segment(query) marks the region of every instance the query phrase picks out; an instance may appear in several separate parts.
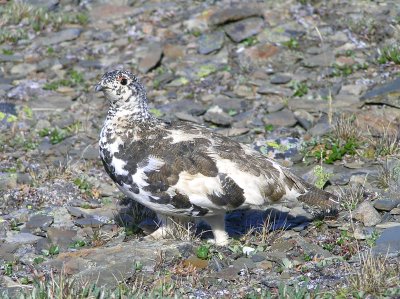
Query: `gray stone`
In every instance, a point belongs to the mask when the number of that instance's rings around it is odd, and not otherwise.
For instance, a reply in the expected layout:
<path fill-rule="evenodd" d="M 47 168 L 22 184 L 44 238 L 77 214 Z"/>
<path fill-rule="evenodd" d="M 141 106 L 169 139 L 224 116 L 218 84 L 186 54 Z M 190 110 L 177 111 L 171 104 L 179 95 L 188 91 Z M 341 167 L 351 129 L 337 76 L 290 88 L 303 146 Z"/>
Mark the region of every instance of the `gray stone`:
<path fill-rule="evenodd" d="M 4 173 L 0 172 L 0 191 L 5 191 L 11 189 L 16 188 L 17 184 L 17 174 L 15 173 L 10 173 L 8 172 Z"/>
<path fill-rule="evenodd" d="M 99 220 L 94 218 L 88 218 L 90 217 L 86 218 L 78 219 L 74 221 L 77 226 L 84 227 L 100 227 L 105 224 L 105 223 Z"/>
<path fill-rule="evenodd" d="M 18 54 L 8 55 L 0 54 L 0 62 L 22 62 L 23 60 L 23 56 Z"/>
<path fill-rule="evenodd" d="M 270 105 L 267 106 L 267 111 L 268 113 L 272 113 L 280 111 L 284 109 L 285 107 L 286 106 L 282 103 L 281 102 L 277 103 Z"/>
<path fill-rule="evenodd" d="M 265 255 L 264 255 L 257 253 L 253 255 L 252 254 L 251 258 L 253 262 L 257 263 L 265 260 L 266 259 Z"/>
<path fill-rule="evenodd" d="M 355 220 L 361 221 L 364 225 L 368 227 L 373 226 L 381 222 L 381 217 L 380 215 L 372 205 L 369 201 L 364 201 L 354 210 L 353 215 L 352 215 Z"/>
<path fill-rule="evenodd" d="M 396 226 L 396 227 L 389 228 L 384 230 L 378 239 L 377 238 L 376 244 L 372 249 L 372 253 L 375 255 L 380 255 L 392 257 L 393 256 L 398 256 L 400 252 L 400 226 Z"/>
<path fill-rule="evenodd" d="M 396 79 L 383 85 L 379 85 L 370 90 L 363 95 L 360 99 L 369 103 L 386 103 L 394 106 L 398 108 L 400 107 L 400 103 L 399 99 L 398 94 L 400 90 L 400 77 Z"/>
<path fill-rule="evenodd" d="M 22 64 L 18 64 L 13 66 L 10 71 L 10 73 L 14 75 L 19 76 L 23 75 L 24 77 L 28 74 L 33 72 L 36 71 L 37 67 L 37 64 L 23 63 Z"/>
<path fill-rule="evenodd" d="M 161 59 L 163 50 L 160 44 L 158 43 L 152 43 L 148 45 L 147 45 L 145 54 L 140 60 L 138 67 L 139 71 L 143 73 L 147 73 L 158 65 Z"/>
<path fill-rule="evenodd" d="M 83 159 L 90 160 L 98 160 L 99 158 L 99 149 L 97 143 L 95 145 L 91 144 L 85 147 L 83 151 L 81 152 L 81 156 Z"/>
<path fill-rule="evenodd" d="M 231 116 L 230 116 L 217 106 L 214 106 L 208 110 L 204 116 L 204 120 L 211 122 L 218 125 L 224 126 L 228 126 L 232 124 L 233 120 Z"/>
<path fill-rule="evenodd" d="M 7 236 L 5 240 L 6 242 L 14 244 L 32 244 L 37 242 L 43 238 L 30 233 L 22 232 L 23 233 L 14 234 L 16 235 Z"/>
<path fill-rule="evenodd" d="M 303 128 L 307 130 L 311 128 L 314 121 L 314 117 L 308 112 L 305 110 L 301 109 L 293 112 L 294 115 L 299 123 Z"/>
<path fill-rule="evenodd" d="M 29 100 L 34 97 L 46 97 L 46 95 L 50 94 L 50 92 L 44 91 L 42 90 L 42 86 L 44 83 L 44 79 L 43 81 L 23 80 L 24 81 L 20 81 L 18 85 L 12 89 L 7 93 L 7 97 L 11 99 L 20 100 Z"/>
<path fill-rule="evenodd" d="M 335 56 L 334 56 L 333 52 L 325 52 L 318 55 L 314 55 L 310 56 L 303 60 L 303 62 L 304 66 L 312 68 L 319 67 L 327 67 L 332 65 L 335 60 Z"/>
<path fill-rule="evenodd" d="M 165 240 L 161 241 L 141 242 L 136 240 L 134 241 L 126 242 L 110 247 L 94 248 L 82 249 L 76 252 L 64 253 L 59 254 L 56 259 L 44 263 L 44 265 L 61 270 L 70 275 L 78 279 L 85 279 L 87 282 L 109 287 L 115 287 L 121 282 L 128 280 L 137 272 L 140 264 L 140 270 L 143 275 L 147 275 L 154 272 L 158 263 L 157 258 L 149 258 L 162 254 L 164 263 L 172 262 L 178 256 L 187 256 L 192 249 L 191 243 L 171 241 Z"/>
<path fill-rule="evenodd" d="M 198 53 L 201 54 L 205 55 L 217 50 L 221 49 L 224 43 L 224 39 L 225 35 L 223 31 L 217 30 L 219 31 L 211 32 L 213 33 L 204 34 L 199 38 L 197 42 L 198 46 Z"/>
<path fill-rule="evenodd" d="M 257 18 L 252 18 L 244 19 L 244 20 L 229 24 L 223 27 L 226 33 L 233 41 L 238 43 L 249 37 L 255 35 L 261 31 L 264 25 L 264 22 L 262 18 L 259 18 L 255 17 Z"/>
<path fill-rule="evenodd" d="M 333 130 L 332 125 L 326 122 L 319 122 L 310 129 L 309 132 L 313 137 L 319 137 L 325 135 L 329 133 Z"/>
<path fill-rule="evenodd" d="M 55 228 L 50 227 L 47 231 L 47 237 L 52 244 L 56 244 L 62 248 L 67 248 L 75 241 L 77 236 L 77 232 L 76 230 Z"/>
<path fill-rule="evenodd" d="M 271 84 L 284 84 L 289 83 L 292 79 L 293 78 L 289 75 L 283 74 L 277 74 L 273 76 L 272 77 L 270 81 Z"/>
<path fill-rule="evenodd" d="M 242 269 L 254 269 L 256 266 L 255 262 L 252 259 L 244 257 L 240 257 L 232 263 L 232 265 L 233 267 L 241 270 Z"/>
<path fill-rule="evenodd" d="M 37 228 L 44 229 L 49 227 L 53 222 L 53 217 L 51 216 L 40 214 L 36 215 L 33 215 L 26 224 L 25 227 L 25 228 L 29 230 L 33 230 Z"/>
<path fill-rule="evenodd" d="M 18 173 L 17 176 L 17 182 L 18 184 L 29 185 L 32 183 L 32 178 L 30 174 L 26 173 Z"/>
<path fill-rule="evenodd" d="M 211 15 L 208 21 L 210 25 L 218 25 L 223 24 L 229 22 L 238 21 L 249 17 L 256 16 L 262 16 L 262 10 L 258 6 L 254 5 L 248 5 L 244 6 L 232 7 L 220 10 Z"/>
<path fill-rule="evenodd" d="M 58 32 L 51 33 L 49 36 L 38 39 L 35 43 L 35 45 L 40 46 L 48 46 L 62 43 L 62 42 L 74 40 L 74 39 L 78 38 L 82 31 L 81 29 L 77 28 L 68 28 L 70 29 L 65 29 Z"/>
<path fill-rule="evenodd" d="M 51 93 L 44 97 L 35 98 L 31 101 L 30 106 L 31 108 L 38 109 L 44 111 L 61 111 L 71 107 L 72 103 L 73 104 L 72 100 L 76 97 L 70 95 L 54 93 Z"/>
<path fill-rule="evenodd" d="M 271 113 L 266 115 L 263 119 L 264 123 L 273 125 L 274 126 L 292 127 L 293 126 L 297 123 L 297 120 L 294 115 L 293 112 L 288 109 L 283 109 L 283 110 Z"/>
<path fill-rule="evenodd" d="M 330 252 L 322 248 L 316 244 L 308 242 L 307 240 L 300 236 L 297 236 L 295 237 L 296 243 L 305 251 L 303 252 L 311 256 L 317 255 L 324 258 L 328 258 L 334 256 Z"/>
<path fill-rule="evenodd" d="M 374 206 L 377 210 L 386 211 L 390 211 L 394 208 L 400 203 L 398 200 L 382 199 L 380 200 L 378 200 L 374 201 Z"/>
<path fill-rule="evenodd" d="M 51 10 L 55 9 L 58 5 L 60 1 L 58 0 L 24 0 L 21 2 L 25 2 L 30 5 L 40 8 L 44 8 L 50 11 Z"/>
<path fill-rule="evenodd" d="M 197 123 L 201 123 L 200 119 L 190 114 L 183 112 L 178 112 L 174 115 L 180 120 L 188 121 L 190 122 Z"/>

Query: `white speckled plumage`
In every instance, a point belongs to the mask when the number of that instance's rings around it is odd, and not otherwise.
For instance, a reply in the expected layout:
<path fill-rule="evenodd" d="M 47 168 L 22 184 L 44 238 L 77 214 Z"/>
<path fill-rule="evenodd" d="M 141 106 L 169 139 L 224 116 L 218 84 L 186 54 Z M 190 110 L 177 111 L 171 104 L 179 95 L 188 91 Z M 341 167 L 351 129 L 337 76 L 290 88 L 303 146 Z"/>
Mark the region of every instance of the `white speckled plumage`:
<path fill-rule="evenodd" d="M 291 204 L 301 201 L 308 207 L 316 206 L 325 209 L 330 209 L 336 205 L 336 197 L 324 191 L 317 189 L 291 173 L 274 161 L 267 158 L 247 146 L 214 133 L 204 127 L 190 123 L 180 122 L 167 123 L 155 118 L 149 113 L 145 89 L 136 76 L 127 71 L 113 71 L 105 74 L 95 89 L 102 90 L 110 103 L 110 107 L 100 137 L 100 154 L 106 170 L 122 192 L 131 198 L 156 211 L 163 224 L 152 236 L 157 238 L 162 237 L 170 230 L 166 216 L 186 217 L 202 217 L 210 224 L 217 244 L 222 245 L 227 243 L 228 239 L 224 226 L 224 216 L 226 211 L 241 208 L 254 208 L 263 209 L 277 202 L 285 202 Z"/>

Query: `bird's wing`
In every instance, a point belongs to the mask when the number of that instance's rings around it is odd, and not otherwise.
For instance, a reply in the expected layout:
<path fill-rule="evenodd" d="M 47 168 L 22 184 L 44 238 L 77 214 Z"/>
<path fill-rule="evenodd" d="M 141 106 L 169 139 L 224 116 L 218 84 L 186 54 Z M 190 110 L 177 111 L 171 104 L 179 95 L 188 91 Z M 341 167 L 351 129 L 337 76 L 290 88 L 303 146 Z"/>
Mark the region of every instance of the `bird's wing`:
<path fill-rule="evenodd" d="M 201 216 L 212 213 L 244 207 L 257 207 L 262 208 L 276 202 L 283 201 L 296 201 L 300 195 L 306 194 L 310 186 L 302 180 L 293 175 L 285 168 L 247 146 L 215 133 L 201 126 L 184 122 L 170 123 L 157 128 L 150 128 L 144 129 L 125 147 L 118 154 L 125 157 L 131 156 L 126 163 L 125 168 L 132 174 L 132 182 L 141 190 L 137 196 L 147 195 L 147 199 L 156 205 L 164 205 L 187 214 Z"/>

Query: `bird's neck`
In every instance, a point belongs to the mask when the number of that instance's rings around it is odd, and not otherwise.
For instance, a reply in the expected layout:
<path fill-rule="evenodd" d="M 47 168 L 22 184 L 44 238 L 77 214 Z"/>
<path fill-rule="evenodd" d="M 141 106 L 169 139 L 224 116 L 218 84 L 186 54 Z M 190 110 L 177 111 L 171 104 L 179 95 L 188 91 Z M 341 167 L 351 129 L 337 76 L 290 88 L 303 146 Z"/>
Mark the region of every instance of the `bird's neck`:
<path fill-rule="evenodd" d="M 110 106 L 107 115 L 106 121 L 114 121 L 116 120 L 120 121 L 122 120 L 127 123 L 131 123 L 133 125 L 137 123 L 153 122 L 157 120 L 149 111 L 146 99 L 138 98 L 131 98 L 134 96 L 130 96 L 132 97 L 125 101 L 120 101 L 116 102 L 110 101 Z"/>

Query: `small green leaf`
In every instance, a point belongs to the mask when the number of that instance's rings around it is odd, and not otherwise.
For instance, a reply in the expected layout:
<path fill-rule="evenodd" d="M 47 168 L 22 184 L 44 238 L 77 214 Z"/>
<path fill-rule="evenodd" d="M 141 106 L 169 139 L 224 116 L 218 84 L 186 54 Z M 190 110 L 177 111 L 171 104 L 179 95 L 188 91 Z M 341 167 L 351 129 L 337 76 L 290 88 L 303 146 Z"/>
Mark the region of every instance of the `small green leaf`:
<path fill-rule="evenodd" d="M 35 263 L 33 264 L 38 264 L 42 263 L 45 259 L 42 257 L 36 257 L 37 258 L 34 258 L 33 262 Z"/>
<path fill-rule="evenodd" d="M 201 245 L 197 250 L 196 254 L 198 258 L 205 260 L 208 259 L 210 251 L 209 250 L 209 246 L 205 245 Z"/>

